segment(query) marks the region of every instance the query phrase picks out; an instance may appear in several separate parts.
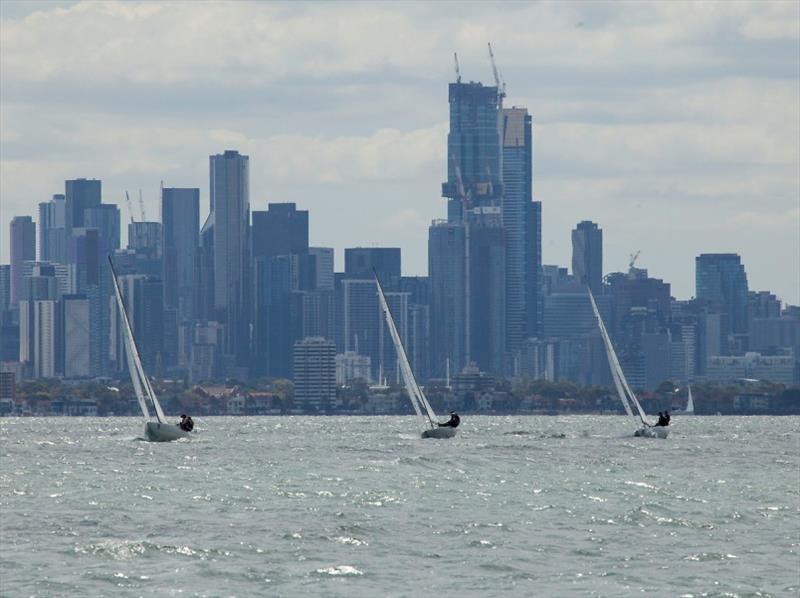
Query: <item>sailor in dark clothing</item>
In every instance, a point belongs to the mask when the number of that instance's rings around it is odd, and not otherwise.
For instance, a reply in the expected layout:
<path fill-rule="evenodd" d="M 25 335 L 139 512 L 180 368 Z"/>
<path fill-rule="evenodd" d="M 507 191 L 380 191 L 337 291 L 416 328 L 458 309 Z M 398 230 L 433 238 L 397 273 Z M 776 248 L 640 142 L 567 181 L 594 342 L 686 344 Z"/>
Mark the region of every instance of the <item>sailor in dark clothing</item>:
<path fill-rule="evenodd" d="M 443 423 L 438 423 L 438 427 L 450 427 L 455 428 L 459 426 L 460 422 L 460 418 L 457 413 L 453 411 L 450 414 L 450 418 L 447 422 Z"/>
<path fill-rule="evenodd" d="M 178 424 L 181 429 L 188 432 L 192 431 L 194 426 L 193 421 L 191 417 L 186 415 L 187 414 L 182 414 L 180 423 Z"/>
<path fill-rule="evenodd" d="M 656 427 L 660 426 L 664 426 L 668 425 L 668 421 L 667 419 L 662 412 L 658 412 L 658 421 L 655 425 Z"/>
<path fill-rule="evenodd" d="M 671 417 L 668 411 L 666 411 L 664 412 L 665 424 L 663 425 L 668 426 L 671 419 Z"/>

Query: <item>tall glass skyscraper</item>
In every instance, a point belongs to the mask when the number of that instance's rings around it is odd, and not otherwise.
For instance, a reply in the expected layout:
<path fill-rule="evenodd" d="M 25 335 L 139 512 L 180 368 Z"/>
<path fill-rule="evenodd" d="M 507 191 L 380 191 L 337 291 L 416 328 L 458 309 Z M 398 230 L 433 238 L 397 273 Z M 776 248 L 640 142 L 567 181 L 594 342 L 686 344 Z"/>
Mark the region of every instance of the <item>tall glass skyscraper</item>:
<path fill-rule="evenodd" d="M 731 333 L 747 333 L 748 283 L 744 267 L 738 254 L 702 254 L 696 257 L 696 298 L 708 301 L 712 308 L 718 310 L 722 316 L 722 332 L 723 338 Z"/>
<path fill-rule="evenodd" d="M 230 364 L 244 369 L 248 366 L 250 349 L 250 299 L 252 290 L 250 283 L 251 260 L 250 246 L 249 158 L 234 150 L 228 150 L 221 154 L 210 156 L 210 208 L 214 231 L 213 254 L 214 278 L 214 309 L 217 320 L 225 325 L 224 351 Z"/>
<path fill-rule="evenodd" d="M 21 297 L 21 292 L 23 281 L 23 262 L 36 260 L 36 226 L 30 216 L 17 216 L 12 219 L 10 225 L 10 272 L 11 276 L 10 285 L 10 303 L 12 308 L 17 306 Z"/>
<path fill-rule="evenodd" d="M 164 298 L 165 309 L 176 310 L 178 322 L 191 321 L 196 317 L 194 307 L 195 265 L 199 243 L 199 188 L 164 188 L 162 192 L 161 211 L 161 222 L 163 266 Z"/>
<path fill-rule="evenodd" d="M 603 273 L 602 269 L 603 259 L 603 242 L 602 231 L 597 224 L 590 221 L 581 221 L 572 232 L 572 263 L 573 275 L 577 281 L 588 286 L 594 295 L 601 295 Z"/>

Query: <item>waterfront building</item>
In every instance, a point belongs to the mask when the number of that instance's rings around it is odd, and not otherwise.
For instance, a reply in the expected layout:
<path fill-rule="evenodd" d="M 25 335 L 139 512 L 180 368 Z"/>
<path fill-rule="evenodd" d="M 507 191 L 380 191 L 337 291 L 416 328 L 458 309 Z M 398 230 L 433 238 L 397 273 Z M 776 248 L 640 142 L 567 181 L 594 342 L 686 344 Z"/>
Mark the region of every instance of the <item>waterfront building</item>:
<path fill-rule="evenodd" d="M 332 341 L 318 337 L 311 337 L 295 342 L 293 354 L 294 388 L 294 401 L 296 406 L 304 410 L 311 410 L 321 412 L 327 411 L 334 405 L 336 398 L 336 352 L 335 345 Z"/>

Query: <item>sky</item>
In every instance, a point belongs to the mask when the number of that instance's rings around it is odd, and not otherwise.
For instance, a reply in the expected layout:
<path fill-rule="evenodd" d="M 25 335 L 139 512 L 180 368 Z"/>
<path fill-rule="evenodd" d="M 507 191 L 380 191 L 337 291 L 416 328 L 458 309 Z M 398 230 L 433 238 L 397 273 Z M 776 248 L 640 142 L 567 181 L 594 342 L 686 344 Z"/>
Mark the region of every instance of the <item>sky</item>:
<path fill-rule="evenodd" d="M 310 211 L 310 244 L 335 247 L 337 267 L 341 268 L 345 246 L 401 246 L 404 275 L 427 274 L 427 229 L 432 219 L 447 217 L 440 184 L 446 178 L 447 84 L 455 79 L 453 53 L 457 51 L 463 80 L 494 82 L 486 45 L 490 41 L 508 91 L 505 105 L 527 106 L 534 120 L 534 198 L 543 204 L 543 262 L 570 266 L 572 229 L 580 220 L 595 220 L 604 231 L 604 272 L 626 271 L 631 253 L 641 251 L 636 265 L 672 284 L 673 297 L 694 296 L 694 257 L 700 253 L 735 252 L 742 256 L 751 290 L 770 290 L 788 303 L 800 304 L 800 2 L 715 2 L 315 3 L 217 2 L 42 2 L 0 1 L 0 263 L 9 262 L 8 224 L 15 215 L 38 216 L 37 204 L 64 190 L 64 179 L 101 178 L 104 201 L 119 203 L 123 222 L 130 220 L 124 190 L 136 199 L 141 188 L 148 220 L 159 218 L 158 185 L 201 188 L 201 220 L 208 213 L 208 156 L 232 148 L 250 156 L 250 210 L 265 210 L 269 202 L 293 202 Z"/>

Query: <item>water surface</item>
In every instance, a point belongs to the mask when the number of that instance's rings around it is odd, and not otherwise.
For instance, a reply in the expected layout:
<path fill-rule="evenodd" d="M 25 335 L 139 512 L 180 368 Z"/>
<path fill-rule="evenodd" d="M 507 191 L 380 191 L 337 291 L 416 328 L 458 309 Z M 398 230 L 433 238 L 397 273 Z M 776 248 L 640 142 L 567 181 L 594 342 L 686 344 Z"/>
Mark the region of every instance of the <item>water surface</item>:
<path fill-rule="evenodd" d="M 107 596 L 173 595 L 194 596 L 536 596 L 797 596 L 800 588 L 800 427 L 796 418 L 674 417 L 669 440 L 631 438 L 632 426 L 624 417 L 466 417 L 456 440 L 421 440 L 413 417 L 312 417 L 198 418 L 195 438 L 162 445 L 141 441 L 142 421 L 135 418 L 0 418 L 0 594 L 11 596 Z"/>

